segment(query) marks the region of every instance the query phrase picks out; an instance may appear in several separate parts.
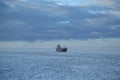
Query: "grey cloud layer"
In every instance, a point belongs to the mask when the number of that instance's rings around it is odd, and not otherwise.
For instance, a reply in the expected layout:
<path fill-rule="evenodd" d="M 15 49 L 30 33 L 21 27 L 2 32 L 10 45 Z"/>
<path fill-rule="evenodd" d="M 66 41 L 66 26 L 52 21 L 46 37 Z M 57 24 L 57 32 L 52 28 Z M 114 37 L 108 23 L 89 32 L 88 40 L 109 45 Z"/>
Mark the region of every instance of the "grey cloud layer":
<path fill-rule="evenodd" d="M 32 2 L 27 1 L 23 0 L 12 0 L 10 1 L 6 0 L 4 1 L 0 1 L 0 9 L 1 7 L 0 16 L 0 40 L 33 40 L 44 39 L 48 40 L 53 39 L 76 39 L 103 38 L 119 38 L 120 36 L 120 22 L 119 24 L 120 18 L 120 10 L 118 5 L 114 6 L 108 6 L 108 3 L 105 7 L 105 4 L 96 6 L 97 5 L 81 6 L 59 5 L 54 1 L 50 2 L 46 0 L 45 2 L 41 1 L 36 3 L 32 1 Z M 114 0 L 114 4 L 115 4 L 115 0 Z"/>

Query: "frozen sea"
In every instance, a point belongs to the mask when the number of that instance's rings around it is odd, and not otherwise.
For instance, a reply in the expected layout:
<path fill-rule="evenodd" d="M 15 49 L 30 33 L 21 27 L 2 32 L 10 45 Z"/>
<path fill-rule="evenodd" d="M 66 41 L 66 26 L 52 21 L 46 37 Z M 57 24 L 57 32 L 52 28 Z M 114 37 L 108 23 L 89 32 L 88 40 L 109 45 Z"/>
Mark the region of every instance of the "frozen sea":
<path fill-rule="evenodd" d="M 36 52 L 32 51 L 1 51 L 0 54 L 0 80 L 120 80 L 120 53 L 89 53 L 75 52 L 71 52 L 63 53 L 52 51 L 40 51 Z"/>

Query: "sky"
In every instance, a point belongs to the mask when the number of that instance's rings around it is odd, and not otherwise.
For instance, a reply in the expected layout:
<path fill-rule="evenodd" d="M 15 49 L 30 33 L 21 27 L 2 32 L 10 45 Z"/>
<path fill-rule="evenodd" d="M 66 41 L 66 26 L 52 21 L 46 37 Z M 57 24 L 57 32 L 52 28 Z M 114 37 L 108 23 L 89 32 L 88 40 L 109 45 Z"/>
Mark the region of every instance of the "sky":
<path fill-rule="evenodd" d="M 85 44 L 85 47 L 89 49 L 90 46 L 94 46 L 94 49 L 96 46 L 101 47 L 101 45 L 99 44 L 106 44 L 102 46 L 104 49 L 104 46 L 107 45 L 106 50 L 113 48 L 111 49 L 119 50 L 120 48 L 120 19 L 120 0 L 0 0 L 0 40 L 1 48 L 11 48 L 7 45 L 12 43 L 14 48 L 19 47 L 17 48 L 21 48 L 21 46 L 16 44 L 23 44 L 25 43 L 26 45 L 30 44 L 30 46 L 34 45 L 36 49 L 40 47 L 41 46 L 37 46 L 41 44 L 48 46 L 47 43 L 51 44 L 55 43 L 54 47 L 56 44 L 61 42 L 61 44 L 69 46 L 72 45 L 72 42 L 77 42 L 73 45 L 77 47 Z M 35 46 L 36 42 L 40 42 L 39 43 L 38 45 Z M 112 47 L 107 47 L 110 46 Z"/>

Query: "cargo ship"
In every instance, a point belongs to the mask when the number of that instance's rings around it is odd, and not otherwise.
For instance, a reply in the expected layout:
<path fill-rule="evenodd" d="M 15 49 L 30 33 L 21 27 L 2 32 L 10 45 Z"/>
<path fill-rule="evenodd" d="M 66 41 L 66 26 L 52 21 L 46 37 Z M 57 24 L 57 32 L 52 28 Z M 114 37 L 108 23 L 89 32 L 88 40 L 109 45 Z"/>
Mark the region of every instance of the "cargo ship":
<path fill-rule="evenodd" d="M 58 52 L 67 52 L 67 48 L 64 47 L 63 49 L 58 43 L 56 50 Z"/>

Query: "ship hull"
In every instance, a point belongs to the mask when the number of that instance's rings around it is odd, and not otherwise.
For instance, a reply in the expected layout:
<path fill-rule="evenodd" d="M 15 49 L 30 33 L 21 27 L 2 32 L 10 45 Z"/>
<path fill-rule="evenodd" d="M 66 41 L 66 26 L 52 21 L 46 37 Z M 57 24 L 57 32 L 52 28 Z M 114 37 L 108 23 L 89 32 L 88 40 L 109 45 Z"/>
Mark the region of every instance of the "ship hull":
<path fill-rule="evenodd" d="M 59 48 L 61 49 L 56 49 L 57 52 L 67 52 L 67 48 Z"/>

